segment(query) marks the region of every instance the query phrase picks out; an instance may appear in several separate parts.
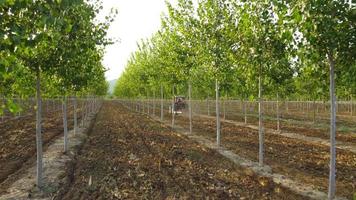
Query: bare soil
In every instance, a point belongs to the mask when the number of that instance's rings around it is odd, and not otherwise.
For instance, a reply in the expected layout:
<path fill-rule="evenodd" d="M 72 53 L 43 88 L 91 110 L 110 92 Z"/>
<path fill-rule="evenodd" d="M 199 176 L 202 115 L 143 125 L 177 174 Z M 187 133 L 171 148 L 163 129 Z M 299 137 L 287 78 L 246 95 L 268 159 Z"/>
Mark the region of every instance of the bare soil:
<path fill-rule="evenodd" d="M 281 121 L 280 123 L 280 127 L 282 131 L 295 133 L 307 136 L 316 137 L 324 139 L 329 139 L 329 134 L 330 132 L 328 128 L 319 128 L 313 127 L 313 125 L 312 124 L 308 125 L 307 123 L 300 125 L 302 124 L 298 124 L 287 122 Z M 353 132 L 343 131 L 338 130 L 336 136 L 336 140 L 339 141 L 350 144 L 356 144 L 356 133 Z M 273 120 L 264 119 L 264 125 L 266 128 L 277 129 L 277 121 Z M 227 119 L 242 122 L 244 122 L 244 118 L 240 116 L 234 115 L 229 115 Z M 258 118 L 252 117 L 248 117 L 248 124 L 258 125 Z M 342 122 L 344 123 L 339 122 L 338 125 L 347 126 L 351 126 L 350 122 Z"/>
<path fill-rule="evenodd" d="M 8 121 L 5 123 L 0 124 L 0 193 L 4 192 L 11 183 L 16 180 L 16 177 L 12 177 L 12 181 L 8 180 L 4 182 L 11 175 L 34 162 L 35 162 L 36 152 L 36 128 L 34 115 L 30 115 L 19 119 Z M 42 133 L 43 145 L 44 151 L 55 138 L 63 134 L 63 122 L 62 111 L 54 111 L 54 112 L 43 113 Z M 68 128 L 69 130 L 73 128 L 73 109 L 69 109 L 67 114 L 68 120 Z M 78 122 L 79 120 L 81 115 L 78 114 Z"/>
<path fill-rule="evenodd" d="M 271 166 L 273 171 L 287 176 L 295 180 L 316 186 L 316 188 L 327 193 L 329 166 L 329 148 L 324 145 L 319 145 L 299 140 L 289 138 L 278 135 L 266 133 L 264 138 L 265 144 L 265 163 Z M 253 161 L 258 161 L 258 131 L 249 128 L 238 126 L 228 123 L 222 123 L 221 137 L 223 146 L 231 150 L 237 154 Z M 345 150 L 337 150 L 337 194 L 351 199 L 356 190 L 356 154 Z M 206 118 L 200 118 L 195 116 L 193 122 L 193 131 L 198 134 L 214 141 L 216 138 L 216 124 L 215 120 Z M 189 122 L 187 118 L 181 115 L 176 117 L 176 123 L 181 126 L 189 128 Z M 169 119 L 168 114 L 165 119 Z"/>
<path fill-rule="evenodd" d="M 208 149 L 190 140 L 185 136 L 181 135 L 141 114 L 131 112 L 119 104 L 112 102 L 105 102 L 99 114 L 86 142 L 83 146 L 75 161 L 67 165 L 68 182 L 58 194 L 56 199 L 208 199 L 307 199 L 292 192 L 274 183 L 268 178 L 255 175 L 251 170 L 242 168 L 221 156 L 216 151 Z"/>

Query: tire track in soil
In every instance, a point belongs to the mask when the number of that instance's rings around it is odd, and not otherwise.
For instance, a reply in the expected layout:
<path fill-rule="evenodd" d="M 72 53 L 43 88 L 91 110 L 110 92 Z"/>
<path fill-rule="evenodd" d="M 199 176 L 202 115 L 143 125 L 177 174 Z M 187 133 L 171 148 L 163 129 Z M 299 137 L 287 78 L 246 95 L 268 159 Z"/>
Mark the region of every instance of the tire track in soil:
<path fill-rule="evenodd" d="M 76 160 L 74 170 L 68 170 L 68 177 L 73 177 L 72 182 L 55 198 L 60 199 L 120 199 L 124 198 L 133 199 L 201 199 L 209 197 L 215 199 L 306 199 L 274 183 L 268 178 L 257 176 L 249 170 L 240 167 L 221 156 L 217 152 L 204 147 L 186 137 L 181 135 L 143 115 L 130 112 L 118 103 L 110 102 L 105 102 L 89 136 Z"/>

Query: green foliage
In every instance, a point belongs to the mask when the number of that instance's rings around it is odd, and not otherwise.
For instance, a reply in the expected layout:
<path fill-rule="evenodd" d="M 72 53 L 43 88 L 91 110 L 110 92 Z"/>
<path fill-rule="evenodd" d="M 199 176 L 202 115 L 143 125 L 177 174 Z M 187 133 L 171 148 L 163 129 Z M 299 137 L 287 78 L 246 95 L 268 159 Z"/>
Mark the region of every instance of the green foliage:
<path fill-rule="evenodd" d="M 122 97 L 139 97 L 152 96 L 153 91 L 159 92 L 161 83 L 166 93 L 171 93 L 171 89 L 174 83 L 178 93 L 186 94 L 188 80 L 193 84 L 193 93 L 196 98 L 204 98 L 214 95 L 214 82 L 217 78 L 220 83 L 221 95 L 238 98 L 249 99 L 256 99 L 258 92 L 258 76 L 263 78 L 263 93 L 266 98 L 275 98 L 277 93 L 283 98 L 314 99 L 328 99 L 328 72 L 326 55 L 332 52 L 338 65 L 337 74 L 337 91 L 341 99 L 355 93 L 356 84 L 355 43 L 355 16 L 346 1 L 329 1 L 325 0 L 285 2 L 276 0 L 268 1 L 261 1 L 257 0 L 240 2 L 231 0 L 204 0 L 197 2 L 190 0 L 179 0 L 177 6 L 168 5 L 168 15 L 162 18 L 162 27 L 153 37 L 139 44 L 139 50 L 133 53 L 122 76 L 118 79 L 114 95 Z"/>
<path fill-rule="evenodd" d="M 113 40 L 107 39 L 106 34 L 110 24 L 115 16 L 115 12 L 108 16 L 105 22 L 98 23 L 94 23 L 94 19 L 100 10 L 100 2 L 90 3 L 83 0 L 31 1 L 27 0 L 19 1 L 0 1 L 0 54 L 1 58 L 0 65 L 0 96 L 5 97 L 30 97 L 35 95 L 35 88 L 36 72 L 41 72 L 41 87 L 44 97 L 52 97 L 64 95 L 78 94 L 87 95 L 104 95 L 107 90 L 106 82 L 104 76 L 105 69 L 101 63 L 103 56 L 103 50 L 105 46 L 111 44 Z M 6 106 L 11 110 L 17 110 L 10 102 Z"/>

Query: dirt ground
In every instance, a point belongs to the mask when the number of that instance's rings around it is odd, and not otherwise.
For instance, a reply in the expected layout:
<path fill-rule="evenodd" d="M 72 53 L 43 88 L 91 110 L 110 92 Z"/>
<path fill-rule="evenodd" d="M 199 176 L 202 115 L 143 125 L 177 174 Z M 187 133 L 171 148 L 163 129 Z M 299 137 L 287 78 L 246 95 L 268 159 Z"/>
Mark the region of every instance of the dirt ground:
<path fill-rule="evenodd" d="M 329 149 L 327 146 L 314 144 L 273 134 L 265 134 L 265 163 L 271 166 L 274 172 L 280 173 L 298 181 L 307 183 L 314 186 L 322 191 L 327 192 L 329 167 Z M 222 145 L 239 155 L 254 161 L 258 161 L 258 131 L 246 127 L 242 127 L 227 123 L 222 123 L 221 137 L 222 139 Z M 345 150 L 337 150 L 337 194 L 351 199 L 356 190 L 356 154 Z M 200 118 L 195 116 L 193 122 L 193 131 L 199 135 L 206 137 L 211 140 L 215 141 L 216 137 L 216 123 L 214 119 Z M 189 122 L 187 117 L 179 116 L 175 118 L 177 124 L 184 127 L 189 128 Z M 165 119 L 169 119 L 168 114 Z"/>
<path fill-rule="evenodd" d="M 8 180 L 4 184 L 4 180 L 17 171 L 29 164 L 28 162 L 35 162 L 36 152 L 36 139 L 35 141 L 36 134 L 35 115 L 31 115 L 18 119 L 9 121 L 0 124 L 0 193 L 4 191 L 12 181 Z M 62 111 L 55 111 L 53 112 L 44 113 L 42 117 L 43 121 L 42 126 L 42 136 L 44 148 L 43 150 L 59 135 L 63 134 L 63 128 Z M 69 130 L 73 128 L 73 109 L 69 109 L 67 114 L 68 120 L 68 128 Z M 14 176 L 12 179 L 16 179 Z"/>
<path fill-rule="evenodd" d="M 81 149 L 75 160 L 67 165 L 68 179 L 68 184 L 57 194 L 56 199 L 306 199 L 274 183 L 268 178 L 256 176 L 251 170 L 240 168 L 214 151 L 206 148 L 198 144 L 162 125 L 153 121 L 146 116 L 128 111 L 118 103 L 106 102 L 97 116 L 95 123 L 86 142 Z"/>
<path fill-rule="evenodd" d="M 329 139 L 329 129 L 327 128 L 319 128 L 313 127 L 313 124 L 306 124 L 308 123 L 301 124 L 297 124 L 289 122 L 281 121 L 280 123 L 280 127 L 282 131 L 296 133 L 307 136 L 316 137 L 324 139 Z M 345 143 L 352 144 L 356 145 L 356 134 L 348 131 L 338 131 L 336 137 L 337 141 L 341 141 Z M 266 128 L 277 129 L 277 121 L 273 120 L 264 119 L 264 125 Z M 226 119 L 242 122 L 244 122 L 244 118 L 240 116 L 236 115 L 229 115 Z M 248 117 L 248 124 L 258 125 L 258 118 L 254 117 Z M 351 127 L 350 122 L 338 122 L 338 126 L 344 126 Z"/>

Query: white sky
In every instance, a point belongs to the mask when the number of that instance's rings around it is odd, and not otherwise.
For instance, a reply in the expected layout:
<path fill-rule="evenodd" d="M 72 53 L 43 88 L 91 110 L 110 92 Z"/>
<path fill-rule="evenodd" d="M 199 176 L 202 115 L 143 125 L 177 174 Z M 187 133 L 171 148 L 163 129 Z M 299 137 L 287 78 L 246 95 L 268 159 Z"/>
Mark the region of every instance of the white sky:
<path fill-rule="evenodd" d="M 108 14 L 111 8 L 117 8 L 119 13 L 109 30 L 108 36 L 116 38 L 121 41 L 106 48 L 103 64 L 108 70 L 106 73 L 106 79 L 108 80 L 117 79 L 123 71 L 131 53 L 136 50 L 137 45 L 137 41 L 139 41 L 143 38 L 148 38 L 161 27 L 161 14 L 167 11 L 164 0 L 103 0 L 104 8 L 99 18 L 99 19 Z M 169 0 L 169 2 L 173 2 L 176 0 Z"/>

